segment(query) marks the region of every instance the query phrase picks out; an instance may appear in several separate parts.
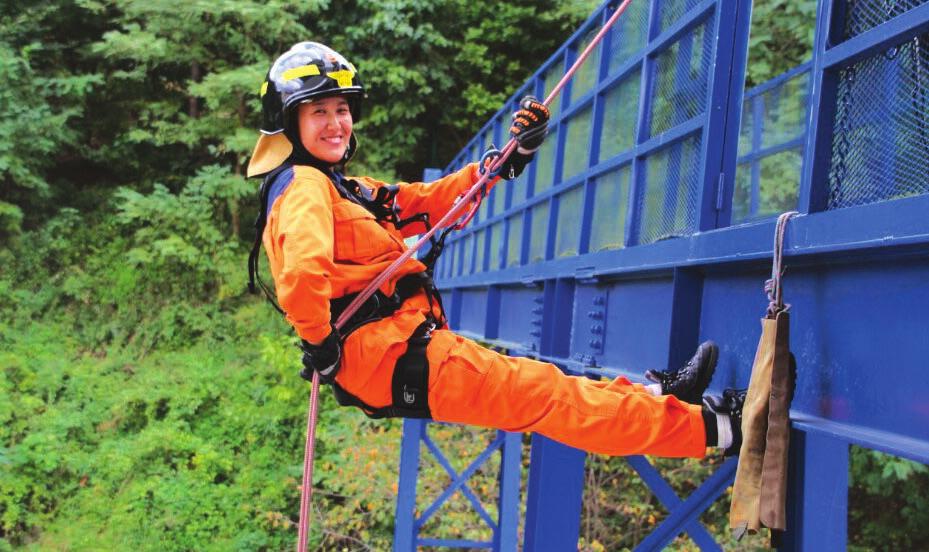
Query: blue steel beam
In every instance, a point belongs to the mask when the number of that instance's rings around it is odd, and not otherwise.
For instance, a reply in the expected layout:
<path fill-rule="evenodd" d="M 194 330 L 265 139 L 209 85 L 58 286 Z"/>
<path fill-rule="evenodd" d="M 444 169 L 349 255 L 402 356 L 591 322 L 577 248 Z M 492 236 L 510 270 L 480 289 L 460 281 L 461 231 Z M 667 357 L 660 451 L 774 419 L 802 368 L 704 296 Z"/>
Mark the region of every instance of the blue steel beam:
<path fill-rule="evenodd" d="M 760 134 L 759 132 L 758 143 L 758 148 L 738 158 L 738 164 L 749 163 L 756 163 L 764 158 L 769 157 L 788 150 L 802 148 L 805 144 L 805 136 L 802 135 L 795 138 L 775 145 L 762 148 L 760 145 Z"/>
<path fill-rule="evenodd" d="M 734 188 L 737 152 L 747 58 L 747 47 L 751 16 L 751 0 L 721 0 L 717 10 L 717 37 L 714 53 L 714 69 L 710 76 L 706 131 L 702 142 L 701 173 L 702 178 L 697 205 L 700 210 L 697 230 L 704 231 L 729 225 L 731 221 L 731 200 Z"/>
<path fill-rule="evenodd" d="M 755 262 L 768 262 L 772 255 L 771 237 L 774 231 L 774 221 L 768 220 L 694 235 L 686 239 L 668 240 L 647 245 L 592 253 L 582 257 L 563 258 L 543 263 L 510 268 L 504 273 L 471 275 L 438 281 L 442 287 L 481 287 L 493 284 L 518 283 L 528 279 L 571 277 L 578 268 L 595 266 L 591 276 L 604 277 L 654 273 L 687 266 L 737 266 Z M 884 258 L 898 251 L 929 251 L 929 219 L 925 215 L 929 210 L 929 196 L 923 195 L 841 209 L 792 219 L 784 256 L 798 262 L 807 257 L 815 261 L 831 257 L 843 257 L 853 254 L 859 259 Z"/>
<path fill-rule="evenodd" d="M 726 462 L 682 503 L 672 510 L 669 516 L 650 534 L 642 541 L 636 549 L 641 551 L 662 550 L 686 527 L 689 522 L 696 522 L 697 517 L 704 511 L 724 492 L 734 479 L 737 463 L 735 459 L 731 459 Z M 713 543 L 700 544 L 702 550 L 722 550 L 714 541 Z"/>
<path fill-rule="evenodd" d="M 498 530 L 495 534 L 494 549 L 500 551 L 515 551 L 518 547 L 519 508 L 520 494 L 522 445 L 522 436 L 518 433 L 503 433 L 502 457 L 499 476 L 500 496 L 498 503 Z"/>
<path fill-rule="evenodd" d="M 752 136 L 752 145 L 751 152 L 737 161 L 741 162 L 751 162 L 751 201 L 749 211 L 750 215 L 755 215 L 758 211 L 760 200 L 760 176 L 761 168 L 760 159 L 764 157 L 761 153 L 762 147 L 762 139 L 764 124 L 764 95 L 759 95 L 751 99 L 753 123 Z M 799 146 L 803 145 L 801 141 Z"/>
<path fill-rule="evenodd" d="M 586 453 L 536 434 L 532 438 L 527 496 L 524 545 L 525 552 L 545 552 L 553 550 L 576 550 L 580 532 L 580 524 L 584 478 L 584 464 Z"/>
<path fill-rule="evenodd" d="M 466 483 L 462 483 L 460 489 L 462 493 L 472 505 L 474 509 L 487 525 L 494 531 L 498 529 L 495 522 L 487 512 L 480 500 L 475 496 Z M 423 440 L 437 461 L 450 477 L 453 482 L 457 482 L 460 478 L 459 474 L 453 468 L 443 453 L 427 435 L 423 435 Z M 499 442 L 499 437 L 487 448 L 492 452 L 496 449 Z M 424 513 L 423 519 L 418 521 L 420 526 L 428 519 Z M 433 505 L 436 509 L 442 505 L 438 500 Z"/>
<path fill-rule="evenodd" d="M 416 534 L 415 523 L 416 490 L 419 466 L 420 437 L 424 435 L 426 421 L 418 419 L 405 419 L 403 425 L 403 434 L 401 442 L 401 452 L 397 500 L 395 518 L 395 528 L 393 548 L 394 552 L 411 552 L 415 551 Z"/>
<path fill-rule="evenodd" d="M 487 542 L 462 539 L 447 539 L 423 538 L 417 540 L 417 546 L 460 548 L 471 549 L 493 549 L 493 543 Z"/>
<path fill-rule="evenodd" d="M 414 528 L 418 531 L 438 510 L 455 492 L 464 487 L 467 481 L 482 464 L 489 458 L 491 454 L 497 450 L 502 442 L 502 438 L 498 435 L 496 439 L 455 478 L 451 482 L 435 501 L 429 506 L 419 518 L 414 521 Z M 422 439 L 434 454 L 438 449 L 424 431 Z"/>
<path fill-rule="evenodd" d="M 834 70 L 878 54 L 887 49 L 929 30 L 929 4 L 923 4 L 857 36 L 848 39 L 829 47 L 822 54 L 821 66 L 823 70 Z"/>
<path fill-rule="evenodd" d="M 644 456 L 631 456 L 626 459 L 666 509 L 672 514 L 678 511 L 684 503 L 671 487 Z M 662 534 L 670 534 L 670 542 L 681 530 L 686 531 L 690 538 L 704 550 L 720 550 L 713 538 L 694 516 L 677 528 L 664 530 Z M 644 542 L 638 548 L 645 550 L 649 550 L 655 547 L 648 543 Z M 663 548 L 668 542 L 663 542 L 657 549 Z M 665 525 L 669 521 L 665 520 L 661 525 Z"/>
<path fill-rule="evenodd" d="M 807 132 L 808 137 L 804 154 L 804 165 L 799 194 L 798 211 L 805 214 L 825 211 L 828 199 L 828 176 L 831 162 L 838 79 L 836 73 L 827 71 L 824 62 L 824 57 L 827 46 L 839 42 L 838 29 L 841 29 L 842 4 L 834 0 L 822 0 L 819 4 L 815 35 L 811 75 L 811 97 L 808 109 L 809 126 Z"/>
<path fill-rule="evenodd" d="M 790 453 L 790 469 L 788 485 L 787 529 L 779 549 L 786 552 L 819 551 L 845 551 L 847 542 L 847 522 L 848 468 L 849 445 L 844 440 L 825 435 L 794 430 L 791 434 Z"/>

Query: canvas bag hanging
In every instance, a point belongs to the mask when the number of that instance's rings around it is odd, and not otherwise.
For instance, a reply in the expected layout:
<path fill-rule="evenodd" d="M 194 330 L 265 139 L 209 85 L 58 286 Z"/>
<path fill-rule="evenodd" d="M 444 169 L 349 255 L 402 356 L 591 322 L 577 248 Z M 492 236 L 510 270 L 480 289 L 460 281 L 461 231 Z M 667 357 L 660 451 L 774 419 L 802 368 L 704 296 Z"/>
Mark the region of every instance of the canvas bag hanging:
<path fill-rule="evenodd" d="M 789 349 L 789 306 L 783 302 L 781 279 L 783 274 L 782 257 L 784 235 L 788 221 L 797 212 L 787 212 L 779 217 L 776 225 L 772 277 L 765 285 L 769 300 L 766 316 L 761 321 L 762 331 L 755 357 L 748 391 L 742 414 L 742 442 L 730 509 L 730 527 L 737 538 L 741 538 L 746 532 L 757 532 L 762 525 L 774 530 L 786 530 L 786 490 L 789 438 L 789 406 L 792 396 L 795 364 Z"/>

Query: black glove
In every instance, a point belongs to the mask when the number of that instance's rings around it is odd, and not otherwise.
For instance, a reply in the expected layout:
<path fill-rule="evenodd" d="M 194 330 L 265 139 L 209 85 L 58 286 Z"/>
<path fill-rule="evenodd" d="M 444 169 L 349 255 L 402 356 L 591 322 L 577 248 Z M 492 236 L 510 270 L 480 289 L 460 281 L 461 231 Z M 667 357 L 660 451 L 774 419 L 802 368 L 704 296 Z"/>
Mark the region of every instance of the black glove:
<path fill-rule="evenodd" d="M 550 116 L 550 110 L 540 101 L 532 95 L 523 97 L 519 104 L 520 108 L 513 115 L 513 123 L 510 129 L 510 135 L 518 141 L 517 153 L 526 154 L 532 154 L 541 146 L 548 131 L 548 123 Z"/>
<path fill-rule="evenodd" d="M 333 326 L 331 332 L 320 345 L 314 345 L 302 339 L 301 347 L 303 351 L 302 360 L 304 367 L 299 373 L 302 378 L 308 381 L 312 381 L 314 371 L 320 373 L 320 380 L 326 383 L 332 383 L 339 369 L 341 357 L 341 341 L 337 329 Z"/>
<path fill-rule="evenodd" d="M 496 176 L 508 180 L 512 180 L 522 174 L 523 170 L 536 155 L 533 153 L 520 153 L 517 147 L 503 163 L 498 171 L 490 176 Z M 500 151 L 491 146 L 484 154 L 481 160 L 481 174 L 488 170 L 498 156 L 499 157 Z"/>

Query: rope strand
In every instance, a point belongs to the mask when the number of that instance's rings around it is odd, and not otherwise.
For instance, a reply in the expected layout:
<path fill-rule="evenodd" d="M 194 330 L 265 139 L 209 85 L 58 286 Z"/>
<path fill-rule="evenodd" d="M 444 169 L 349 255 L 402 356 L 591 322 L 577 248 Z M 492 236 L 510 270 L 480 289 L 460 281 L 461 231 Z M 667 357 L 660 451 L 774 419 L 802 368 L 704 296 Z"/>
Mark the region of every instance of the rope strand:
<path fill-rule="evenodd" d="M 783 265 L 783 249 L 787 223 L 791 218 L 799 213 L 796 211 L 790 211 L 782 214 L 777 218 L 773 247 L 773 258 L 771 279 L 766 280 L 764 287 L 766 293 L 769 300 L 769 304 L 767 308 L 767 313 L 768 317 L 773 318 L 779 312 L 785 311 L 789 309 L 791 305 L 783 303 L 782 288 L 782 278 L 785 269 Z"/>

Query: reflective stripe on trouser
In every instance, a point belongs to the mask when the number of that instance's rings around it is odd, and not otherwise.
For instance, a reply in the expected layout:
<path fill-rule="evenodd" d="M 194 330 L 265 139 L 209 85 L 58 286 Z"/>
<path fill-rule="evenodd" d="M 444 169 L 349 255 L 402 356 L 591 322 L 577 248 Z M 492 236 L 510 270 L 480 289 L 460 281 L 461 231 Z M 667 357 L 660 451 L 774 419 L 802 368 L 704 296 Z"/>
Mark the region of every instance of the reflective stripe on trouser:
<path fill-rule="evenodd" d="M 702 457 L 705 453 L 705 433 L 700 406 L 686 404 L 671 396 L 654 397 L 641 386 L 621 377 L 611 381 L 597 381 L 582 377 L 564 375 L 555 365 L 521 357 L 511 357 L 497 353 L 447 330 L 436 330 L 427 351 L 429 366 L 429 404 L 434 420 L 467 424 L 519 432 L 535 432 L 560 442 L 589 452 L 613 455 L 648 454 L 669 457 Z"/>

